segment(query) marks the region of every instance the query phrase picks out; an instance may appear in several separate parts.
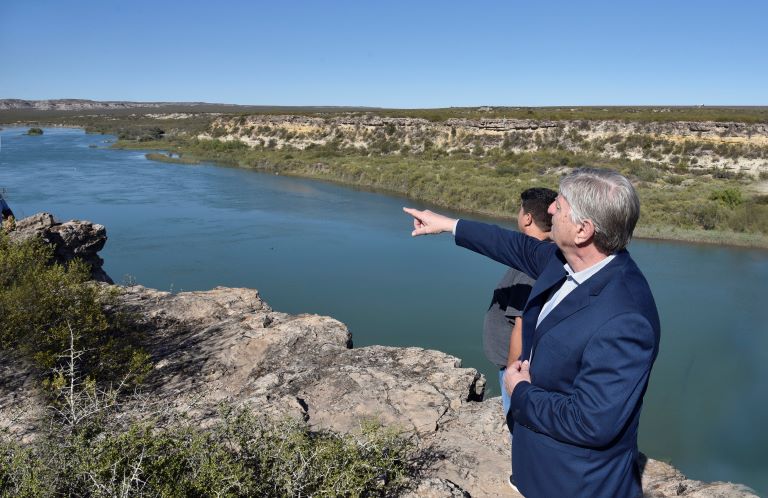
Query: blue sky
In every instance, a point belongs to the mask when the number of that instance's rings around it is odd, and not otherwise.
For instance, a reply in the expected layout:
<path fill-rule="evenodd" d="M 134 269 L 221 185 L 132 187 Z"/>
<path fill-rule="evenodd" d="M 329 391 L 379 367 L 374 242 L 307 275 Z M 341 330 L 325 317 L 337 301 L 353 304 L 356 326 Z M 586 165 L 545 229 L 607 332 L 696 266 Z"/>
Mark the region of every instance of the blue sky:
<path fill-rule="evenodd" d="M 768 2 L 759 0 L 634 2 L 558 1 L 271 1 L 117 1 L 6 0 L 0 3 L 0 98 L 83 98 L 99 100 L 199 101 L 262 105 L 342 105 L 396 107 L 599 105 L 768 105 Z"/>

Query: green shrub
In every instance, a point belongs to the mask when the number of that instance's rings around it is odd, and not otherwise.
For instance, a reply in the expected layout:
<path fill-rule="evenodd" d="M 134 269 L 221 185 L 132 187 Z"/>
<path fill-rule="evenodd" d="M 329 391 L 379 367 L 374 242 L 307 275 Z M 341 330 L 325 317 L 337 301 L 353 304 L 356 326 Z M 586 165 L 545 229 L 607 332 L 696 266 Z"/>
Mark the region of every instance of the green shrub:
<path fill-rule="evenodd" d="M 45 497 L 54 495 L 54 489 L 50 480 L 51 469 L 41 457 L 31 448 L 23 446 L 8 439 L 0 439 L 0 497 Z"/>
<path fill-rule="evenodd" d="M 149 423 L 132 423 L 126 429 L 112 425 L 97 433 L 86 435 L 53 430 L 27 448 L 6 439 L 0 442 L 0 496 L 143 496 L 196 497 L 219 496 L 239 497 L 334 496 L 394 496 L 406 486 L 409 478 L 418 472 L 419 461 L 409 440 L 375 423 L 364 423 L 359 434 L 342 435 L 330 432 L 313 432 L 303 423 L 288 420 L 276 422 L 257 415 L 247 410 L 227 410 L 221 421 L 204 430 L 188 421 L 178 421 L 170 427 L 156 427 Z"/>
<path fill-rule="evenodd" d="M 743 201 L 741 191 L 735 188 L 726 188 L 721 190 L 716 190 L 711 193 L 709 199 L 714 201 L 718 201 L 732 209 L 740 205 Z"/>
<path fill-rule="evenodd" d="M 660 176 L 659 169 L 647 163 L 642 162 L 633 162 L 630 166 L 630 175 L 631 175 L 642 181 L 651 183 L 656 181 Z"/>
<path fill-rule="evenodd" d="M 363 496 L 388 494 L 404 485 L 414 469 L 410 460 L 414 445 L 394 431 L 372 422 L 363 423 L 359 434 L 342 435 L 327 431 L 311 432 L 305 424 L 290 420 L 277 423 L 255 416 L 250 412 L 244 411 L 229 419 L 225 428 L 229 439 L 241 450 L 241 457 L 248 467 L 259 472 L 258 480 L 259 496 Z"/>
<path fill-rule="evenodd" d="M 133 126 L 131 127 L 125 127 L 118 130 L 117 135 L 120 140 L 127 140 L 145 142 L 162 139 L 165 134 L 163 129 L 156 126 Z"/>
<path fill-rule="evenodd" d="M 32 136 L 36 136 L 43 135 L 43 133 L 44 133 L 42 129 L 38 127 L 33 127 L 28 130 L 26 134 Z"/>
<path fill-rule="evenodd" d="M 672 185 L 678 186 L 682 184 L 684 177 L 679 175 L 668 175 L 670 176 L 666 177 L 666 182 Z"/>
<path fill-rule="evenodd" d="M 696 224 L 705 230 L 712 230 L 718 227 L 724 219 L 724 215 L 716 202 L 706 202 L 699 205 L 693 209 L 693 217 Z"/>
<path fill-rule="evenodd" d="M 503 163 L 505 164 L 500 164 L 496 166 L 495 170 L 498 175 L 505 176 L 517 176 L 521 173 L 521 169 L 517 166 L 513 164 L 509 163 Z"/>
<path fill-rule="evenodd" d="M 80 365 L 86 374 L 108 381 L 124 377 L 130 370 L 138 376 L 147 369 L 148 355 L 132 343 L 134 337 L 127 316 L 116 307 L 116 296 L 113 291 L 107 291 L 90 281 L 90 268 L 78 259 L 65 266 L 52 263 L 53 248 L 37 238 L 18 243 L 12 243 L 5 234 L 0 234 L 0 346 L 34 362 L 42 370 L 54 369 L 62 364 L 61 353 L 69 348 L 72 333 L 76 337 L 79 349 L 84 350 Z"/>

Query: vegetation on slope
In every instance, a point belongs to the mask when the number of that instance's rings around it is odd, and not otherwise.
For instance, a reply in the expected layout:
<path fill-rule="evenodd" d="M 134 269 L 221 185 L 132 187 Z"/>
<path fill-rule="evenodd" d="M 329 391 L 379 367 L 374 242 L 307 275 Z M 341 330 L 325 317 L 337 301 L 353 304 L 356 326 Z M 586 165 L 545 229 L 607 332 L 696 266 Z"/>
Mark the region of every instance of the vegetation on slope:
<path fill-rule="evenodd" d="M 179 419 L 168 425 L 156 426 L 157 421 L 133 422 L 126 424 L 108 422 L 70 427 L 56 426 L 29 446 L 0 438 L 0 496 L 28 497 L 82 496 L 252 497 L 361 496 L 394 496 L 409 483 L 409 478 L 419 471 L 420 461 L 411 442 L 395 432 L 373 423 L 365 424 L 358 434 L 342 435 L 329 432 L 312 432 L 305 424 L 288 420 L 276 422 L 243 410 L 236 412 L 228 410 L 219 421 L 204 429 L 187 420 Z"/>
<path fill-rule="evenodd" d="M 90 281 L 90 268 L 78 259 L 65 266 L 53 262 L 53 248 L 37 238 L 16 243 L 11 242 L 7 235 L 0 233 L 0 345 L 4 351 L 11 352 L 17 358 L 31 363 L 40 371 L 46 373 L 48 382 L 55 382 L 56 373 L 66 366 L 67 358 L 61 355 L 70 348 L 73 335 L 82 353 L 79 359 L 80 368 L 86 376 L 108 382 L 129 377 L 132 383 L 138 381 L 148 368 L 148 356 L 135 341 L 136 330 L 131 326 L 128 316 L 116 307 L 116 295 L 113 290 L 106 290 Z"/>
<path fill-rule="evenodd" d="M 534 185 L 556 187 L 560 177 L 573 167 L 590 166 L 616 168 L 635 182 L 641 199 L 642 210 L 639 233 L 645 236 L 733 243 L 768 247 L 768 196 L 749 193 L 748 188 L 754 181 L 745 175 L 724 170 L 696 170 L 680 167 L 663 168 L 643 160 L 607 159 L 596 155 L 580 154 L 559 150 L 546 150 L 517 153 L 498 150 L 479 157 L 468 154 L 447 155 L 435 150 L 420 154 L 388 155 L 366 155 L 356 150 L 340 149 L 333 143 L 305 150 L 273 149 L 269 145 L 252 148 L 238 141 L 202 140 L 192 139 L 140 143 L 119 142 L 118 146 L 169 150 L 188 160 L 204 160 L 256 169 L 260 171 L 321 179 L 405 195 L 413 199 L 449 208 L 494 216 L 511 218 L 517 213 L 519 192 Z"/>

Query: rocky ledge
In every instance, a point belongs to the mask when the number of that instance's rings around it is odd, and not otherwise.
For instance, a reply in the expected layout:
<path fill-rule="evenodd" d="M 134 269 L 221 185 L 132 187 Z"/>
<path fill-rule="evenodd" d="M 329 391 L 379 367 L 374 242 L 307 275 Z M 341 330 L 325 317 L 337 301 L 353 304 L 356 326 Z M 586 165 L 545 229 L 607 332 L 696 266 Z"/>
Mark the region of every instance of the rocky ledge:
<path fill-rule="evenodd" d="M 54 260 L 63 265 L 76 258 L 80 259 L 91 267 L 91 276 L 94 280 L 111 284 L 113 282 L 103 269 L 103 259 L 98 256 L 98 252 L 103 248 L 107 240 L 106 230 L 104 226 L 87 221 L 71 220 L 64 223 L 56 222 L 52 214 L 46 213 L 38 213 L 17 222 L 14 230 L 9 233 L 11 241 L 19 241 L 38 237 L 54 247 Z"/>
<path fill-rule="evenodd" d="M 374 418 L 413 434 L 422 448 L 427 448 L 434 460 L 411 496 L 451 497 L 456 496 L 516 496 L 505 483 L 509 468 L 509 446 L 499 398 L 483 400 L 485 379 L 474 369 L 461 367 L 461 360 L 440 351 L 380 346 L 353 348 L 351 335 L 344 324 L 332 318 L 308 314 L 292 315 L 273 310 L 253 289 L 219 287 L 209 291 L 172 294 L 138 286 L 121 287 L 121 301 L 133 313 L 146 333 L 145 346 L 152 356 L 154 367 L 145 384 L 147 398 L 160 399 L 204 423 L 217 416 L 217 406 L 224 401 L 278 416 L 301 418 L 313 427 L 345 432 L 357 429 L 361 420 Z M 753 492 L 742 485 L 689 480 L 672 466 L 643 456 L 640 461 L 646 497 L 754 497 Z M 0 361 L 0 421 L 21 437 L 32 427 L 35 410 L 21 410 L 23 393 L 34 383 L 23 369 L 9 367 L 9 358 Z"/>

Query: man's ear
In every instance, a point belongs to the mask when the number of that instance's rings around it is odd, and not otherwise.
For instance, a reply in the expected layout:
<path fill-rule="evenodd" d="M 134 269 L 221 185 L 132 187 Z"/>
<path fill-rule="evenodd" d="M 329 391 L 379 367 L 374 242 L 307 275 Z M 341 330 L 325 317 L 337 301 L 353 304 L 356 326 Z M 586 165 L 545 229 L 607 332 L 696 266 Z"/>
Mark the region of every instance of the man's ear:
<path fill-rule="evenodd" d="M 522 219 L 523 223 L 523 226 L 526 227 L 530 226 L 533 222 L 533 218 L 531 214 L 524 211 Z"/>
<path fill-rule="evenodd" d="M 595 227 L 593 223 L 590 219 L 586 219 L 579 224 L 575 237 L 575 243 L 580 246 L 585 245 L 591 241 L 594 236 L 595 232 Z"/>

